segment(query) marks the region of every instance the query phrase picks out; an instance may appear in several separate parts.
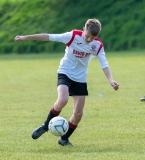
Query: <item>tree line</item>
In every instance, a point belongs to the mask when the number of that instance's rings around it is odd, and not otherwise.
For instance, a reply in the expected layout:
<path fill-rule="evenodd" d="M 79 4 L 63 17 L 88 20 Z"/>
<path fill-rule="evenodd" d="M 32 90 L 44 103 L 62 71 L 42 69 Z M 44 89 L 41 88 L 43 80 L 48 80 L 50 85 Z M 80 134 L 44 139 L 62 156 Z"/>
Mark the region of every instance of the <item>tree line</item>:
<path fill-rule="evenodd" d="M 27 53 L 58 52 L 63 51 L 65 47 L 64 44 L 53 42 L 28 41 L 15 43 L 13 40 L 16 35 L 21 35 L 41 33 L 62 33 L 76 29 L 82 30 L 85 23 L 88 18 L 95 18 L 99 19 L 102 25 L 102 30 L 98 37 L 103 41 L 106 50 L 119 51 L 124 50 L 128 50 L 145 49 L 144 39 L 145 35 L 145 29 L 144 25 L 145 19 L 145 6 L 145 1 L 141 0 L 129 0 L 125 1 L 109 0 L 108 1 L 104 0 L 101 1 L 97 0 L 68 0 L 62 0 L 64 1 L 56 0 L 37 0 L 33 1 L 21 0 L 7 0 L 0 3 L 0 41 L 1 41 L 0 48 L 0 54 L 7 53 Z"/>

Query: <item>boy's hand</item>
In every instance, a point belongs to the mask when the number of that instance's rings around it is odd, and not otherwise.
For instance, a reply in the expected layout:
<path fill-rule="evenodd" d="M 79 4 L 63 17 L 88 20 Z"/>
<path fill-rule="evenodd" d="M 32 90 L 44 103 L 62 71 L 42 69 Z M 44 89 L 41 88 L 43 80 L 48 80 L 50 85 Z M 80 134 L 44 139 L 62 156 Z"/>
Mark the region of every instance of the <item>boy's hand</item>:
<path fill-rule="evenodd" d="M 14 41 L 18 42 L 16 41 L 20 41 L 25 40 L 25 36 L 19 36 L 19 35 L 15 37 L 14 40 Z"/>
<path fill-rule="evenodd" d="M 109 83 L 111 84 L 111 86 L 115 89 L 113 90 L 118 90 L 119 89 L 119 85 L 118 82 L 113 81 Z"/>

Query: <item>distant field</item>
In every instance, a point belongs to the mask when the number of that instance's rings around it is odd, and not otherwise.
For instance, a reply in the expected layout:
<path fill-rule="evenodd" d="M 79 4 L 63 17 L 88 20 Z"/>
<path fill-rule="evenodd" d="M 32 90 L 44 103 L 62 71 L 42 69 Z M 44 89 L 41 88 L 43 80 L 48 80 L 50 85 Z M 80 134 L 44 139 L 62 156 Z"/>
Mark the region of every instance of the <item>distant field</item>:
<path fill-rule="evenodd" d="M 42 124 L 46 117 L 48 112 L 55 101 L 57 97 L 56 90 L 56 84 L 57 76 L 56 72 L 61 58 L 63 54 L 52 54 L 48 55 L 44 54 L 40 55 L 0 55 L 0 134 L 0 159 L 5 160 L 56 160 L 141 160 L 145 159 L 145 102 L 141 102 L 139 99 L 145 95 L 145 55 L 143 51 L 141 52 L 136 52 L 108 53 L 107 58 L 111 67 L 114 79 L 119 82 L 121 88 L 117 91 L 114 91 L 108 82 L 101 69 L 97 60 L 93 60 L 89 67 L 88 78 L 88 85 L 89 95 L 87 98 L 85 107 L 84 116 L 79 126 L 70 139 L 74 146 L 73 148 L 67 147 L 62 147 L 57 144 L 58 137 L 53 136 L 49 132 L 45 134 L 39 139 L 35 141 L 31 139 L 31 134 L 32 130 Z M 69 102 L 60 115 L 68 119 L 72 115 L 72 100 L 70 97 Z"/>

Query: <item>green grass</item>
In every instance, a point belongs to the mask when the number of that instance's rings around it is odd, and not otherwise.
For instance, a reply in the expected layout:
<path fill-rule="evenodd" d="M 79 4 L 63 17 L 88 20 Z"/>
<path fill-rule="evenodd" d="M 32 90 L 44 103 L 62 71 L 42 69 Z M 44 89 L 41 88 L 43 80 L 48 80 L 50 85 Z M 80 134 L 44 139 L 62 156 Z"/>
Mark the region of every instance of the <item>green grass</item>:
<path fill-rule="evenodd" d="M 49 110 L 57 98 L 56 87 L 57 74 L 56 73 L 62 54 L 38 55 L 1 55 L 0 58 L 0 131 L 0 159 L 5 160 L 34 160 L 32 159 L 43 160 L 47 159 L 56 160 L 137 160 L 145 159 L 145 102 L 141 102 L 139 99 L 145 95 L 145 57 L 143 52 L 131 53 L 126 52 L 122 53 L 109 53 L 107 57 L 115 80 L 119 82 L 121 88 L 117 91 L 114 91 L 108 82 L 101 69 L 97 60 L 93 60 L 89 67 L 88 78 L 88 85 L 89 95 L 87 98 L 83 118 L 78 128 L 71 137 L 70 141 L 74 144 L 74 148 L 66 147 L 62 147 L 57 144 L 57 138 L 49 133 L 44 134 L 41 138 L 35 141 L 31 139 L 31 132 L 34 128 L 39 126 L 45 119 Z M 69 102 L 60 115 L 67 119 L 72 115 L 72 100 L 70 96 Z"/>
<path fill-rule="evenodd" d="M 20 3 L 24 1 L 27 1 L 25 0 L 1 0 L 0 3 L 0 4 L 8 2 L 13 2 L 11 3 L 15 2 Z"/>

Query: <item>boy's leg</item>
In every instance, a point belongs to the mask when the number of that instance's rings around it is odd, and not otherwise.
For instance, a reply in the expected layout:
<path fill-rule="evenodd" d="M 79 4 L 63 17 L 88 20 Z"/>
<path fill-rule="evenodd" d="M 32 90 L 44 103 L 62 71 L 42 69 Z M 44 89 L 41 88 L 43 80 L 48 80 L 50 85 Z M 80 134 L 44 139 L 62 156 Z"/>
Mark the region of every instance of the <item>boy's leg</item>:
<path fill-rule="evenodd" d="M 73 96 L 74 106 L 73 114 L 70 119 L 69 122 L 69 127 L 68 131 L 65 135 L 60 137 L 58 141 L 59 144 L 63 146 L 67 145 L 71 146 L 69 145 L 73 145 L 69 142 L 68 138 L 69 140 L 69 138 L 75 130 L 76 129 L 79 122 L 80 122 L 83 115 L 83 110 L 85 102 L 85 96 Z"/>
<path fill-rule="evenodd" d="M 69 93 L 68 92 L 68 86 L 64 85 L 60 85 L 57 87 L 58 97 L 58 98 L 52 109 L 50 111 L 47 118 L 44 123 L 45 124 L 43 124 L 39 127 L 35 129 L 32 133 L 32 138 L 35 139 L 39 138 L 41 135 L 48 131 L 48 125 L 50 120 L 55 117 L 59 115 L 63 107 L 67 104 L 68 100 Z"/>
<path fill-rule="evenodd" d="M 44 124 L 47 128 L 48 131 L 48 125 L 51 119 L 59 115 L 63 107 L 67 104 L 69 95 L 68 91 L 68 87 L 65 85 L 60 85 L 57 87 L 58 97 L 58 98 L 56 102 L 48 115 L 48 116 L 45 122 L 44 123 Z"/>

